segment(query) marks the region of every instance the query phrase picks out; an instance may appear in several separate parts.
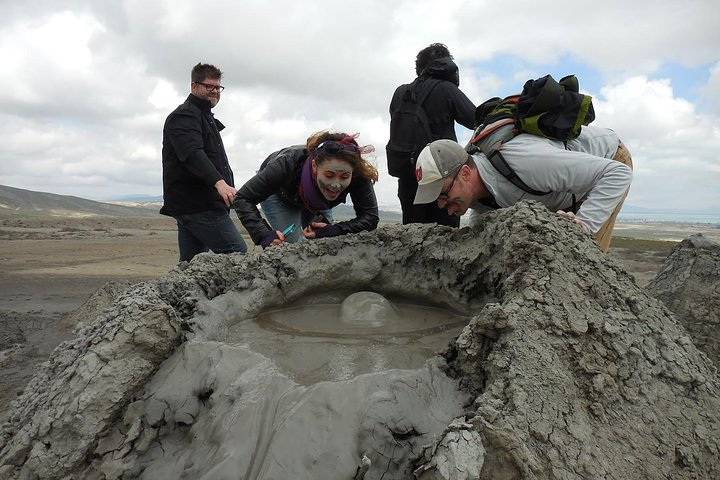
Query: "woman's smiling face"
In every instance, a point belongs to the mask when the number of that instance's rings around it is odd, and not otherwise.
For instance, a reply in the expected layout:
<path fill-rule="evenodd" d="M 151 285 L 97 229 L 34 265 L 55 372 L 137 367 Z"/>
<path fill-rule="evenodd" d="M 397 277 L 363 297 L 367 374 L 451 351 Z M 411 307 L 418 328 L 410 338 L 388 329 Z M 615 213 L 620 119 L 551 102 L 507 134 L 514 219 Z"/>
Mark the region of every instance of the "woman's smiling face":
<path fill-rule="evenodd" d="M 318 164 L 314 159 L 312 165 L 314 174 L 316 178 L 318 188 L 326 200 L 331 201 L 336 200 L 340 193 L 348 187 L 352 181 L 353 169 L 352 165 L 348 161 L 333 157 L 327 157 Z"/>

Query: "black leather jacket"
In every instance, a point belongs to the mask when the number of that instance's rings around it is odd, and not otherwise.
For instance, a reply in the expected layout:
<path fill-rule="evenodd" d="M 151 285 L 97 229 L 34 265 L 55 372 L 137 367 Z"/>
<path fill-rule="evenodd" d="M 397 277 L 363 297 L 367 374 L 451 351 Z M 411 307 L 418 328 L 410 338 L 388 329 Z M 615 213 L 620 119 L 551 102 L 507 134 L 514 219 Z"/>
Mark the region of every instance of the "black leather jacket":
<path fill-rule="evenodd" d="M 195 213 L 212 210 L 227 209 L 223 200 L 217 192 L 214 185 L 223 178 L 230 186 L 234 186 L 234 179 L 219 132 L 225 128 L 220 121 L 213 118 L 210 102 L 190 94 L 184 103 L 179 106 L 167 117 L 163 130 L 163 144 L 162 153 L 164 204 L 159 213 L 171 216 Z"/>
<path fill-rule="evenodd" d="M 256 205 L 276 193 L 287 204 L 298 208 L 306 209 L 299 195 L 298 186 L 300 182 L 302 167 L 309 154 L 304 146 L 292 146 L 273 153 L 264 161 L 259 172 L 239 189 L 232 205 L 240 220 L 255 244 L 259 244 L 264 235 L 273 230 L 259 212 Z M 379 213 L 374 189 L 371 181 L 354 174 L 353 178 L 348 188 L 330 203 L 331 208 L 346 201 L 346 197 L 350 195 L 356 215 L 353 219 L 333 224 L 341 228 L 343 234 L 374 230 L 379 222 Z"/>

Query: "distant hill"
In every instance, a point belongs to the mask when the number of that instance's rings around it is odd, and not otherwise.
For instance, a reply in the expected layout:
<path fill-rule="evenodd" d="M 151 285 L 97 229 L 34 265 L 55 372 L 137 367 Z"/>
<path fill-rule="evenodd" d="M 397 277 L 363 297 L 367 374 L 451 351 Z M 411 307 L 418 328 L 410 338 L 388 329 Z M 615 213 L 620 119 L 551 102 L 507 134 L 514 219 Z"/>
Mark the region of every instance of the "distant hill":
<path fill-rule="evenodd" d="M 105 201 L 114 203 L 115 202 L 123 202 L 146 203 L 155 203 L 163 201 L 163 195 L 149 195 L 139 194 L 137 195 L 130 195 L 114 198 L 105 199 Z"/>
<path fill-rule="evenodd" d="M 624 204 L 622 208 L 622 213 L 636 213 L 643 214 L 641 213 L 654 214 L 674 214 L 697 215 L 720 215 L 720 210 L 714 209 L 695 209 L 691 210 L 679 209 L 657 208 L 648 208 Z"/>
<path fill-rule="evenodd" d="M 158 215 L 158 206 L 128 206 L 90 200 L 78 197 L 26 190 L 7 186 L 0 185 L 0 215 L 6 216 L 10 215 L 39 216 L 39 215 L 77 217 L 90 216 L 132 217 L 153 217 Z"/>
<path fill-rule="evenodd" d="M 41 216 L 75 217 L 94 216 L 127 217 L 156 217 L 162 204 L 162 197 L 154 197 L 138 195 L 124 197 L 113 202 L 99 202 L 78 197 L 26 190 L 7 186 L 0 185 L 0 216 Z M 335 220 L 340 221 L 347 220 L 355 217 L 353 206 L 341 204 L 333 209 Z M 401 214 L 388 211 L 380 211 L 381 222 L 392 223 L 401 223 Z"/>

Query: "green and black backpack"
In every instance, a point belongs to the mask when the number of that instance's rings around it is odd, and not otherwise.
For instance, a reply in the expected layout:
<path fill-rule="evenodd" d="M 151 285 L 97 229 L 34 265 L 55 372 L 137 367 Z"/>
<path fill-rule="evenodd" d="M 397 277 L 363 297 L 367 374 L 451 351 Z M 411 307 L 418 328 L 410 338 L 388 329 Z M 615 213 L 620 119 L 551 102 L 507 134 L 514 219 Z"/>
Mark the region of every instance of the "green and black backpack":
<path fill-rule="evenodd" d="M 510 140 L 520 133 L 528 133 L 565 142 L 577 138 L 580 134 L 582 126 L 591 123 L 595 117 L 591 96 L 580 94 L 578 80 L 574 75 L 563 77 L 558 83 L 549 75 L 540 78 L 527 80 L 521 94 L 509 96 L 503 99 L 494 97 L 484 102 L 476 108 L 474 133 L 466 148 L 469 153 L 482 152 L 499 172 L 516 186 L 533 195 L 544 195 L 550 193 L 535 190 L 527 186 L 513 171 L 502 156 L 502 144 Z"/>

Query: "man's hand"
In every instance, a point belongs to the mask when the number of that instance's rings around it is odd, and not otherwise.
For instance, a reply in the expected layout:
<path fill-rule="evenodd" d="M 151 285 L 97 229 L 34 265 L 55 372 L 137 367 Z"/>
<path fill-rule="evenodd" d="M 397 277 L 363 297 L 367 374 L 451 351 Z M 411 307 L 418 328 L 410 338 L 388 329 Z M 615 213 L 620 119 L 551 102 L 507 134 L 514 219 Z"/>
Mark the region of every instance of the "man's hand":
<path fill-rule="evenodd" d="M 237 190 L 226 183 L 222 178 L 215 183 L 215 188 L 227 207 L 230 207 L 232 203 L 237 192 Z"/>
<path fill-rule="evenodd" d="M 591 235 L 590 229 L 586 224 L 576 217 L 573 212 L 566 212 L 559 209 L 556 213 L 561 216 L 566 218 L 570 220 L 574 223 L 577 224 L 586 235 Z"/>

